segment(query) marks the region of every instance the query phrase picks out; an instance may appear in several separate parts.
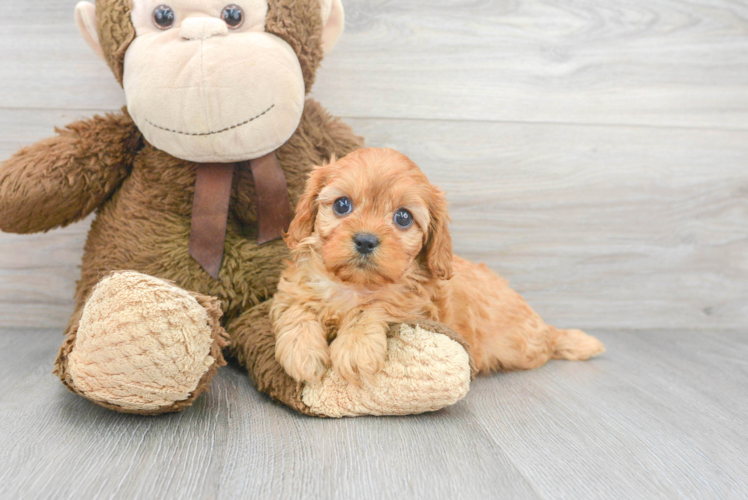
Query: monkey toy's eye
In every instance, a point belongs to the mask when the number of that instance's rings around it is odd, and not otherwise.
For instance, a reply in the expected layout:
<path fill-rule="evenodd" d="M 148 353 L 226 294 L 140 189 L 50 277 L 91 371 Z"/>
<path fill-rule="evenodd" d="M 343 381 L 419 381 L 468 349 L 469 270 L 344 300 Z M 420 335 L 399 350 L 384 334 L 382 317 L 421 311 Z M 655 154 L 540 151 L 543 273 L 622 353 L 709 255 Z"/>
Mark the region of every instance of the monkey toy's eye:
<path fill-rule="evenodd" d="M 401 208 L 395 213 L 394 217 L 394 221 L 399 228 L 405 229 L 409 228 L 413 223 L 413 218 L 411 213 L 406 209 Z"/>
<path fill-rule="evenodd" d="M 153 14 L 153 22 L 159 29 L 163 30 L 167 30 L 171 28 L 174 24 L 175 20 L 175 14 L 172 8 L 166 5 L 160 5 L 154 9 Z"/>
<path fill-rule="evenodd" d="M 346 197 L 341 197 L 336 200 L 333 205 L 333 209 L 335 213 L 339 216 L 343 216 L 348 214 L 352 212 L 353 207 L 350 199 Z"/>
<path fill-rule="evenodd" d="M 237 29 L 243 24 L 244 20 L 244 14 L 242 9 L 238 5 L 232 4 L 225 7 L 222 12 L 221 17 L 225 21 L 229 28 L 233 29 Z"/>

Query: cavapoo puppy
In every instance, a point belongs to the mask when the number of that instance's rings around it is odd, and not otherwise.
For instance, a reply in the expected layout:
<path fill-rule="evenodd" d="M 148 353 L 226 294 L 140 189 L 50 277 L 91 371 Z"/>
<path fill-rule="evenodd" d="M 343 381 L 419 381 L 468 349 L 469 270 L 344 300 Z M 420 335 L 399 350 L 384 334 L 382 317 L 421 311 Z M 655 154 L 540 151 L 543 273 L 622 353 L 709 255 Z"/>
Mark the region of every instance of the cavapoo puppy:
<path fill-rule="evenodd" d="M 299 381 L 318 381 L 329 365 L 350 383 L 368 382 L 385 363 L 388 324 L 423 319 L 441 321 L 459 333 L 469 345 L 469 354 L 481 372 L 536 368 L 551 358 L 585 360 L 605 350 L 601 342 L 579 330 L 563 330 L 547 325 L 507 283 L 483 264 L 475 264 L 453 255 L 445 193 L 436 188 L 409 158 L 391 149 L 360 149 L 341 159 L 313 171 L 285 240 L 292 251 L 292 261 L 281 278 L 271 314 L 276 334 L 276 358 L 290 376 Z"/>

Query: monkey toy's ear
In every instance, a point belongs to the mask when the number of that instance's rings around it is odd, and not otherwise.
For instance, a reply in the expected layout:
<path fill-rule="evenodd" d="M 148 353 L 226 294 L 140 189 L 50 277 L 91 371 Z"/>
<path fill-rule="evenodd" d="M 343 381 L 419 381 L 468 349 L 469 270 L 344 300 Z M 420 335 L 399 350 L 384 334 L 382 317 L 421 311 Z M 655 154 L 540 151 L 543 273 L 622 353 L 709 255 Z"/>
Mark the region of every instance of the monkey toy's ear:
<path fill-rule="evenodd" d="M 97 30 L 96 13 L 96 8 L 94 4 L 85 1 L 81 1 L 76 5 L 75 12 L 75 21 L 80 33 L 89 45 L 100 58 L 105 59 L 104 53 L 100 44 Z"/>
<path fill-rule="evenodd" d="M 344 30 L 345 18 L 344 11 L 341 0 L 320 0 L 322 11 L 322 16 L 324 27 L 322 37 L 322 48 L 325 56 L 334 48 L 338 41 Z"/>

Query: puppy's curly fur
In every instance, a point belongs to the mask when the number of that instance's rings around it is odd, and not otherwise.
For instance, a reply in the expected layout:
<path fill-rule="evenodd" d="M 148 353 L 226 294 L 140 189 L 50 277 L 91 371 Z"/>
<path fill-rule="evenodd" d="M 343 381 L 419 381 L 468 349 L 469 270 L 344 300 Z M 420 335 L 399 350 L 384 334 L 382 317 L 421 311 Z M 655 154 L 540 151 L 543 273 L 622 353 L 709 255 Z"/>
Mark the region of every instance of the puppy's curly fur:
<path fill-rule="evenodd" d="M 469 354 L 481 372 L 536 368 L 551 358 L 583 360 L 605 351 L 601 342 L 579 330 L 561 330 L 546 324 L 508 284 L 483 264 L 477 265 L 453 255 L 445 194 L 433 185 L 410 159 L 392 149 L 362 149 L 313 171 L 286 238 L 293 257 L 281 279 L 271 312 L 276 334 L 276 357 L 289 375 L 298 381 L 317 381 L 330 364 L 344 379 L 354 383 L 370 380 L 385 363 L 387 323 L 424 319 L 441 321 L 460 333 L 470 346 Z M 363 234 L 373 237 L 375 248 L 360 252 L 353 238 Z M 412 215 L 413 223 L 405 229 L 396 223 L 393 216 L 402 208 Z M 353 209 L 346 215 L 335 214 L 334 203 L 341 198 L 349 199 Z"/>

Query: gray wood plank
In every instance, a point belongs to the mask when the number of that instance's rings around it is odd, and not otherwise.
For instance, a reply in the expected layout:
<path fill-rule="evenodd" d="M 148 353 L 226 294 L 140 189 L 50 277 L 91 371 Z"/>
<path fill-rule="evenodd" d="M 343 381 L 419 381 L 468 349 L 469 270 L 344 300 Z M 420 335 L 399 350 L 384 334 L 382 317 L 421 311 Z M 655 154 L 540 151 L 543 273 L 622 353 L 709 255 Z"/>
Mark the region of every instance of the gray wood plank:
<path fill-rule="evenodd" d="M 743 498 L 748 488 L 748 434 L 746 425 L 748 348 L 745 333 L 719 334 L 714 332 L 646 331 L 603 335 L 609 353 L 593 364 L 559 363 L 558 368 L 541 370 L 529 377 L 522 373 L 502 376 L 502 397 L 496 398 L 491 380 L 479 380 L 474 385 L 468 401 L 491 435 L 512 458 L 542 496 L 556 498 L 603 498 L 615 491 L 619 498 Z M 497 418 L 505 425 L 493 425 Z"/>
<path fill-rule="evenodd" d="M 746 129 L 748 125 L 748 67 L 741 62 L 748 59 L 748 3 L 725 0 L 678 1 L 674 0 L 556 2 L 490 0 L 478 2 L 444 0 L 433 2 L 374 2 L 360 0 L 348 2 L 348 33 L 339 51 L 326 61 L 316 92 L 337 113 L 344 116 L 369 117 L 663 125 Z"/>
<path fill-rule="evenodd" d="M 435 182 L 447 190 L 451 208 L 456 253 L 486 263 L 506 277 L 550 321 L 560 325 L 593 328 L 738 328 L 748 323 L 748 178 L 748 132 L 734 131 L 468 122 L 352 119 L 347 121 L 373 145 L 394 147 L 411 156 Z M 66 229 L 35 236 L 0 235 L 0 314 L 8 326 L 45 326 L 63 328 L 72 305 L 72 294 L 88 223 L 83 222 Z M 52 111 L 35 112 L 20 120 L 21 110 L 0 115 L 0 129 L 11 130 L 16 142 L 27 143 L 50 134 L 53 124 L 60 124 L 71 115 Z M 43 311 L 46 305 L 52 306 L 48 314 L 28 314 L 28 310 Z M 15 129 L 10 125 L 18 118 L 22 125 Z M 0 154 L 12 152 L 0 144 Z"/>
<path fill-rule="evenodd" d="M 245 372 L 236 367 L 223 369 L 209 394 L 186 412 L 153 418 L 123 415 L 99 408 L 67 392 L 48 371 L 62 337 L 55 331 L 0 331 L 0 365 L 6 381 L 0 400 L 0 426 L 8 431 L 0 434 L 0 498 L 16 498 L 21 491 L 28 498 L 274 498 L 411 498 L 415 496 L 485 498 L 500 490 L 510 498 L 539 498 L 494 442 L 490 440 L 463 407 L 424 417 L 384 419 L 324 420 L 298 416 L 254 391 Z"/>
<path fill-rule="evenodd" d="M 593 332 L 609 347 L 606 355 L 588 363 L 552 362 L 539 370 L 478 378 L 466 400 L 438 413 L 400 418 L 316 419 L 296 415 L 257 393 L 240 367 L 227 367 L 220 372 L 210 392 L 184 413 L 153 418 L 122 415 L 101 409 L 66 391 L 48 371 L 61 338 L 58 332 L 0 329 L 0 375 L 4 382 L 0 401 L 0 498 L 53 498 L 365 498 L 595 498 L 742 498 L 748 487 L 748 393 L 748 336 L 743 332 L 708 331 Z"/>
<path fill-rule="evenodd" d="M 660 125 L 747 129 L 748 121 L 748 49 L 748 4 L 727 0 L 639 0 L 613 4 L 600 0 L 585 2 L 547 2 L 492 0 L 477 2 L 412 0 L 399 2 L 360 0 L 346 0 L 347 31 L 338 47 L 323 64 L 314 93 L 339 116 L 370 118 L 407 118 Z M 0 108 L 29 108 L 116 109 L 124 103 L 121 92 L 106 68 L 78 37 L 71 17 L 76 0 L 41 0 L 32 4 L 6 1 L 0 7 Z"/>

